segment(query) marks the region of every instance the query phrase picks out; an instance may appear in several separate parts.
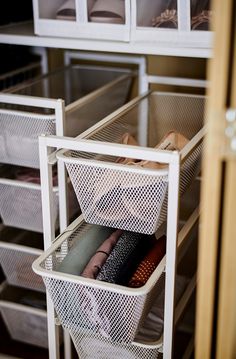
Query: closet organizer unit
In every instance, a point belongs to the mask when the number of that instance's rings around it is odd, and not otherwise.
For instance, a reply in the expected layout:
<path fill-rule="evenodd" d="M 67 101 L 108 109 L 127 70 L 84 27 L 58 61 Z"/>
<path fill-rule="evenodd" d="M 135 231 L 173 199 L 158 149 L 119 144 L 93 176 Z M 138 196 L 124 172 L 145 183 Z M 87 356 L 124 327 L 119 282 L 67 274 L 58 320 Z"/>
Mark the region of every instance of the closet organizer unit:
<path fill-rule="evenodd" d="M 91 66 L 73 65 L 46 75 L 31 83 L 23 86 L 14 91 L 14 94 L 1 94 L 0 125 L 1 129 L 0 142 L 0 162 L 9 164 L 34 168 L 39 168 L 38 139 L 39 134 L 52 134 L 76 136 L 108 114 L 125 103 L 128 97 L 133 75 L 129 70 L 123 69 Z M 26 229 L 43 233 L 40 177 L 33 183 L 20 179 L 14 172 L 10 175 L 0 179 L 1 196 L 0 201 L 0 214 L 5 225 Z M 55 177 L 53 193 L 53 214 L 56 227 L 58 227 L 58 190 Z M 57 105 L 52 111 L 51 101 Z M 60 115 L 56 112 L 59 105 Z M 65 103 L 61 100 L 51 100 L 54 99 L 63 99 Z M 70 197 L 73 198 L 73 192 Z"/>
<path fill-rule="evenodd" d="M 130 37 L 130 0 L 56 0 L 52 1 L 42 0 L 33 0 L 34 10 L 34 23 L 35 33 L 39 35 L 56 36 L 78 38 L 98 39 L 118 41 L 129 41 Z"/>
<path fill-rule="evenodd" d="M 166 45 L 170 48 L 178 46 L 193 48 L 208 48 L 212 40 L 212 32 L 210 31 L 210 25 L 212 17 L 212 13 L 210 10 L 210 0 L 167 0 L 153 1 L 131 0 L 131 41 L 138 42 L 149 42 L 153 44 L 157 43 Z"/>
<path fill-rule="evenodd" d="M 47 251 L 34 262 L 33 267 L 34 271 L 42 276 L 62 325 L 69 330 L 79 356 L 86 359 L 88 355 L 101 358 L 109 358 L 116 354 L 128 358 L 155 358 L 160 356 L 163 348 L 165 358 L 169 358 L 171 353 L 175 276 L 175 266 L 180 258 L 176 259 L 176 246 L 178 249 L 178 199 L 191 184 L 199 172 L 203 135 L 203 122 L 205 98 L 201 96 L 170 93 L 150 92 L 133 100 L 84 133 L 80 138 L 73 140 L 52 138 L 52 143 L 57 143 L 58 147 L 65 148 L 57 153 L 57 159 L 65 164 L 78 199 L 83 215 L 69 226 L 57 239 Z M 60 272 L 60 265 L 75 243 L 80 240 L 93 224 L 98 224 L 146 234 L 154 233 L 158 239 L 161 226 L 167 220 L 167 249 L 166 254 L 145 285 L 139 288 L 131 288 Z M 145 337 L 139 340 L 137 336 L 150 310 L 163 290 L 165 291 L 163 322 L 164 328 L 164 346 L 161 332 L 156 340 L 148 341 Z M 179 151 L 158 150 L 152 148 L 170 131 L 175 131 L 188 138 L 188 143 Z M 162 168 L 144 168 L 138 165 L 121 164 L 121 158 L 145 160 L 163 164 Z M 123 135 L 127 132 L 136 138 L 141 147 L 121 144 Z M 187 228 L 191 228 L 196 221 L 197 215 L 194 211 L 187 221 Z M 179 235 L 182 243 L 191 230 L 185 228 Z M 194 286 L 192 281 L 185 286 L 191 291 Z M 94 343 L 89 349 L 88 343 Z M 93 348 L 99 348 L 97 353 Z"/>

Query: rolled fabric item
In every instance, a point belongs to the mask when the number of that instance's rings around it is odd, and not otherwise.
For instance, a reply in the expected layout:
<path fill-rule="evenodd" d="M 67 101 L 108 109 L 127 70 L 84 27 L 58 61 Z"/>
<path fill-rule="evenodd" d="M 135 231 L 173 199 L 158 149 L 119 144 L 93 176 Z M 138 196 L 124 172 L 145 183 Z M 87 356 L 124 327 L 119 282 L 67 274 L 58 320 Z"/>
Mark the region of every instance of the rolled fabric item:
<path fill-rule="evenodd" d="M 58 267 L 57 270 L 64 273 L 76 275 L 80 275 L 89 261 L 93 255 L 97 250 L 102 243 L 110 236 L 115 229 L 94 225 L 78 239 L 72 247 L 69 252 L 61 263 Z"/>
<path fill-rule="evenodd" d="M 97 276 L 103 265 L 107 259 L 120 237 L 123 232 L 122 230 L 116 230 L 107 238 L 97 250 L 90 260 L 87 264 L 81 275 L 82 276 L 87 278 L 96 279 Z"/>
<path fill-rule="evenodd" d="M 141 234 L 128 231 L 125 231 L 120 237 L 117 243 L 113 249 L 111 253 L 102 267 L 97 277 L 97 279 L 101 281 L 105 281 L 111 283 L 116 283 L 117 279 L 122 268 L 126 261 L 139 243 L 143 239 L 143 235 Z"/>
<path fill-rule="evenodd" d="M 129 282 L 129 281 L 140 263 L 155 243 L 156 241 L 155 235 L 143 235 L 143 240 L 138 243 L 134 250 L 127 259 L 120 271 L 116 282 L 117 284 L 127 286 Z"/>
<path fill-rule="evenodd" d="M 166 236 L 164 235 L 160 238 L 159 238 L 142 261 L 129 282 L 129 287 L 136 288 L 143 287 L 141 286 L 145 285 L 148 280 L 158 265 L 165 254 L 166 250 Z"/>

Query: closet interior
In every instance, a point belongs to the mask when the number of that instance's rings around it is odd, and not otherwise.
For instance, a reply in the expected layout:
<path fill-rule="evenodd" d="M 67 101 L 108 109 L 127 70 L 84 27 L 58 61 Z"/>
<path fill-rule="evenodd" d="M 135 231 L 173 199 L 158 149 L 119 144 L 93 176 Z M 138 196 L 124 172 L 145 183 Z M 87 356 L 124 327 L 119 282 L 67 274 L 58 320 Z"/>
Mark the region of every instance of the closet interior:
<path fill-rule="evenodd" d="M 1 274 L 0 296 L 1 330 L 5 339 L 0 345 L 0 354 L 24 358 L 112 358 L 191 358 L 193 349 L 199 206 L 202 150 L 205 131 L 204 122 L 206 95 L 205 65 L 212 52 L 211 12 L 209 1 L 163 0 L 145 2 L 137 0 L 35 0 L 25 3 L 25 18 L 13 14 L 7 19 L 0 18 L 0 41 L 4 56 L 1 61 L 0 88 L 0 253 Z"/>

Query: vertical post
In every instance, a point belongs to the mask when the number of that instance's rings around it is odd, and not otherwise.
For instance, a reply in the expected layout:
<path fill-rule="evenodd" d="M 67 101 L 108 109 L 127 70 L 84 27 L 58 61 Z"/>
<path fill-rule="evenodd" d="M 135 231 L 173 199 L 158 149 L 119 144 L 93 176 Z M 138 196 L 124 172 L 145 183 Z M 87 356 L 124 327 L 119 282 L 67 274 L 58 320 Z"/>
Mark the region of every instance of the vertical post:
<path fill-rule="evenodd" d="M 178 0 L 177 3 L 178 22 L 178 30 L 181 31 L 186 32 L 191 30 L 191 1 L 189 0 Z"/>
<path fill-rule="evenodd" d="M 52 206 L 53 202 L 53 196 L 52 173 L 52 166 L 48 162 L 48 158 L 49 150 L 47 147 L 45 140 L 45 136 L 41 136 L 39 139 L 39 149 L 40 167 L 41 187 L 42 209 L 43 220 L 44 238 L 44 250 L 48 249 L 52 241 L 55 237 L 55 229 L 53 217 L 53 210 Z M 47 319 L 48 333 L 49 355 L 49 359 L 59 359 L 59 333 L 58 328 L 55 324 L 55 316 L 54 309 L 52 301 L 47 292 L 46 291 L 47 305 Z"/>
<path fill-rule="evenodd" d="M 63 162 L 62 161 L 58 161 L 58 176 L 59 198 L 59 212 L 60 226 L 60 230 L 61 232 L 67 227 L 68 223 L 68 212 L 67 189 L 67 179 L 65 166 Z M 59 99 L 58 101 L 57 99 L 57 104 L 55 109 L 56 125 L 56 135 L 60 136 L 64 136 L 65 134 L 65 104 L 63 100 Z"/>
<path fill-rule="evenodd" d="M 177 247 L 178 221 L 179 199 L 179 191 L 180 169 L 180 157 L 177 152 L 173 152 L 173 159 L 169 166 L 168 202 L 167 223 L 167 233 L 166 256 L 166 267 L 165 290 L 164 319 L 164 327 L 163 350 L 163 359 L 171 359 L 173 351 L 173 343 L 174 321 L 175 292 L 176 257 Z"/>
<path fill-rule="evenodd" d="M 62 161 L 58 161 L 57 165 L 58 167 L 58 176 L 59 198 L 59 213 L 60 233 L 67 227 L 68 223 L 68 198 L 67 177 L 66 172 L 65 165 Z M 56 124 L 56 133 L 59 137 L 65 135 L 65 104 L 63 100 L 59 99 L 58 98 L 57 103 L 55 110 Z M 64 330 L 64 355 L 65 359 L 71 359 L 71 341 L 70 336 L 67 330 Z"/>

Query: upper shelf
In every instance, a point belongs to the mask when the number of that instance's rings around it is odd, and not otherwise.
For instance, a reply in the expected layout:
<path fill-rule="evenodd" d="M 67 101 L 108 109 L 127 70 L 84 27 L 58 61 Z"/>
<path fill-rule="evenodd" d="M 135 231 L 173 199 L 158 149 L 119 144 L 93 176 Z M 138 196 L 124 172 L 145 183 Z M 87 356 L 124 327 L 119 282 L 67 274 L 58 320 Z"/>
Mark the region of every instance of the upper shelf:
<path fill-rule="evenodd" d="M 155 47 L 153 43 L 130 41 L 131 42 L 114 41 L 100 40 L 80 39 L 44 36 L 38 36 L 34 34 L 34 29 L 32 21 L 31 22 L 23 23 L 4 26 L 0 28 L 0 43 L 45 47 L 56 48 L 81 50 L 102 51 L 124 53 L 144 54 L 157 55 L 176 56 L 189 57 L 208 58 L 212 56 L 212 47 L 200 48 L 179 46 L 172 44 L 167 46 L 166 43 L 155 43 Z"/>

